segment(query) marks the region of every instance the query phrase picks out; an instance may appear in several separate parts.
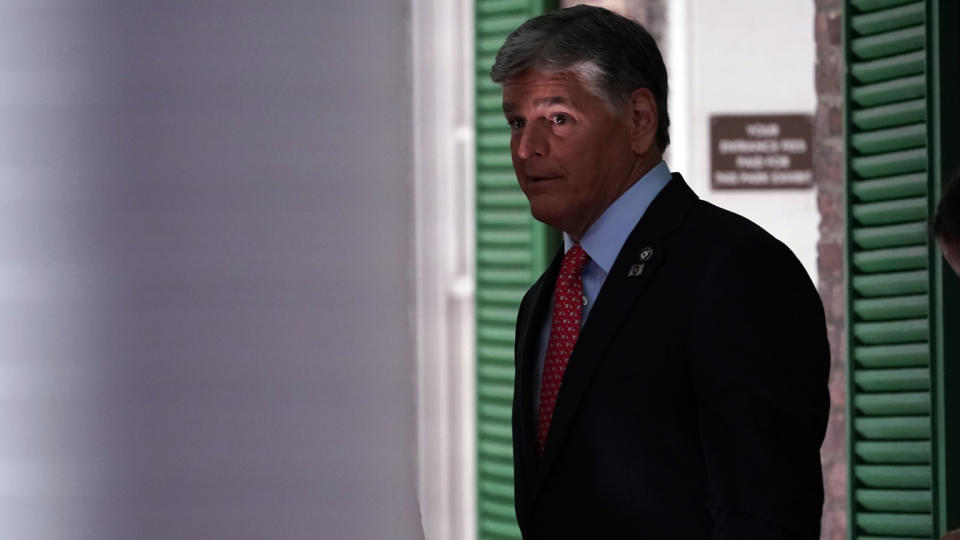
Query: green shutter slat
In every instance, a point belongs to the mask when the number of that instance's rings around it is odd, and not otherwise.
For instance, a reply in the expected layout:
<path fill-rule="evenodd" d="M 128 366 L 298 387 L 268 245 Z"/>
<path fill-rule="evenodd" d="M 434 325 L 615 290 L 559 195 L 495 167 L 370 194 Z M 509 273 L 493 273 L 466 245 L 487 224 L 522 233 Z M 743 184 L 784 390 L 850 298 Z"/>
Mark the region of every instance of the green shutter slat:
<path fill-rule="evenodd" d="M 503 245 L 528 245 L 532 237 L 529 230 L 525 228 L 523 229 L 485 229 L 477 232 L 477 239 L 480 244 Z"/>
<path fill-rule="evenodd" d="M 511 385 L 513 384 L 514 369 L 510 366 L 484 365 L 478 367 L 478 374 L 482 379 L 491 380 L 498 383 L 505 383 Z"/>
<path fill-rule="evenodd" d="M 478 406 L 478 415 L 480 418 L 495 419 L 508 422 L 510 421 L 512 413 L 512 405 L 507 405 L 492 403 L 483 403 Z"/>
<path fill-rule="evenodd" d="M 929 303 L 927 295 L 912 295 L 877 299 L 860 299 L 853 301 L 854 311 L 861 319 L 869 321 L 914 318 L 925 316 L 929 310 Z"/>
<path fill-rule="evenodd" d="M 856 323 L 852 325 L 854 335 L 860 342 L 872 345 L 894 343 L 903 343 L 923 341 L 929 337 L 929 327 L 928 320 L 924 318 L 890 322 Z"/>
<path fill-rule="evenodd" d="M 478 221 L 483 225 L 514 225 L 521 226 L 527 224 L 527 216 L 520 212 L 514 211 L 505 211 L 485 210 L 478 213 Z"/>
<path fill-rule="evenodd" d="M 910 3 L 915 0 L 851 0 L 850 4 L 862 12 L 869 12 Z"/>
<path fill-rule="evenodd" d="M 488 55 L 478 55 L 477 59 L 476 72 L 476 77 L 488 77 L 491 69 L 495 61 L 495 54 L 490 54 Z"/>
<path fill-rule="evenodd" d="M 868 368 L 929 366 L 930 353 L 929 346 L 925 343 L 916 343 L 912 344 L 903 344 L 855 347 L 854 358 L 859 366 Z"/>
<path fill-rule="evenodd" d="M 515 311 L 511 308 L 505 308 L 498 306 L 487 306 L 478 310 L 478 317 L 486 321 L 506 323 L 512 327 L 515 323 L 516 315 Z"/>
<path fill-rule="evenodd" d="M 929 283 L 927 270 L 920 271 L 898 272 L 874 275 L 862 275 L 854 276 L 852 280 L 852 287 L 860 295 L 871 297 L 876 296 L 899 295 L 927 292 Z"/>
<path fill-rule="evenodd" d="M 925 368 L 905 368 L 903 369 L 888 369 L 880 370 L 864 369 L 856 370 L 854 374 L 854 381 L 858 390 L 879 392 L 886 391 L 930 390 L 930 371 Z"/>
<path fill-rule="evenodd" d="M 522 249 L 512 250 L 500 248 L 496 249 L 480 249 L 477 254 L 478 261 L 482 264 L 525 264 L 529 262 L 530 254 Z"/>
<path fill-rule="evenodd" d="M 510 13 L 503 14 L 480 18 L 476 23 L 477 27 L 477 33 L 484 38 L 491 34 L 497 34 L 505 37 L 530 17 L 525 13 L 516 14 Z"/>
<path fill-rule="evenodd" d="M 478 188 L 483 189 L 488 188 L 511 187 L 518 187 L 516 177 L 512 168 L 508 170 L 494 171 L 485 171 L 479 172 L 477 178 Z"/>
<path fill-rule="evenodd" d="M 859 83 L 871 83 L 924 73 L 926 63 L 925 52 L 921 50 L 885 58 L 863 62 L 855 62 L 851 67 L 851 73 Z"/>
<path fill-rule="evenodd" d="M 926 124 L 921 124 L 880 130 L 851 135 L 851 144 L 860 154 L 871 154 L 909 149 L 924 146 L 926 138 Z"/>
<path fill-rule="evenodd" d="M 873 180 L 864 180 L 851 182 L 851 191 L 861 201 L 868 202 L 920 195 L 926 196 L 927 190 L 927 175 L 923 172 Z"/>
<path fill-rule="evenodd" d="M 499 85 L 487 77 L 475 79 L 477 94 L 482 95 L 493 93 L 500 95 L 501 89 Z"/>
<path fill-rule="evenodd" d="M 512 440 L 512 431 L 510 427 L 506 426 L 499 422 L 478 422 L 478 433 L 483 436 L 502 440 L 508 442 Z"/>
<path fill-rule="evenodd" d="M 855 444 L 855 455 L 866 463 L 903 464 L 929 464 L 931 460 L 931 449 L 928 441 L 860 441 Z"/>
<path fill-rule="evenodd" d="M 480 454 L 485 457 L 508 460 L 513 460 L 513 454 L 512 443 L 494 442 L 483 440 L 478 443 L 478 449 Z"/>
<path fill-rule="evenodd" d="M 508 387 L 504 385 L 490 384 L 478 384 L 478 395 L 485 398 L 499 400 L 507 402 L 512 401 L 513 393 L 512 385 Z"/>
<path fill-rule="evenodd" d="M 506 131 L 508 127 L 505 119 L 502 114 L 486 114 L 476 120 L 478 130 L 496 130 L 502 133 Z"/>
<path fill-rule="evenodd" d="M 526 13 L 529 9 L 529 2 L 526 0 L 478 0 L 476 3 L 477 14 L 484 16 L 490 16 L 512 11 Z"/>
<path fill-rule="evenodd" d="M 480 501 L 480 510 L 483 513 L 502 520 L 507 520 L 515 516 L 515 508 L 512 503 L 496 502 L 489 500 Z"/>
<path fill-rule="evenodd" d="M 496 54 L 505 41 L 504 38 L 498 35 L 494 37 L 489 37 L 477 40 L 476 51 L 485 54 Z"/>
<path fill-rule="evenodd" d="M 509 152 L 510 138 L 508 133 L 487 133 L 477 136 L 477 146 L 485 150 L 490 150 L 498 152 Z"/>
<path fill-rule="evenodd" d="M 869 107 L 910 100 L 925 96 L 926 90 L 926 78 L 922 75 L 916 75 L 852 88 L 850 96 L 858 106 Z"/>
<path fill-rule="evenodd" d="M 499 96 L 501 95 L 501 89 L 499 85 L 493 82 L 490 78 L 485 76 L 486 77 L 475 79 L 476 85 L 477 95 L 486 95 L 495 94 Z"/>
<path fill-rule="evenodd" d="M 518 527 L 514 522 L 507 520 L 481 519 L 479 525 L 480 531 L 484 538 L 499 539 L 518 539 L 522 538 Z"/>
<path fill-rule="evenodd" d="M 503 303 L 518 307 L 525 290 L 517 288 L 484 288 L 477 292 L 477 298 L 479 302 L 496 303 Z M 509 331 L 506 340 L 511 342 L 514 338 L 513 332 Z M 497 329 L 498 333 L 502 329 Z"/>
<path fill-rule="evenodd" d="M 513 487 L 512 483 L 509 484 L 504 482 L 486 481 L 482 481 L 479 485 L 481 492 L 491 495 L 495 497 L 508 498 L 512 497 L 513 493 Z"/>
<path fill-rule="evenodd" d="M 499 153 L 485 152 L 478 152 L 477 157 L 477 164 L 482 167 L 489 168 L 498 168 L 505 172 L 506 171 L 512 171 L 512 162 L 509 153 L 505 156 Z"/>
<path fill-rule="evenodd" d="M 485 207 L 493 207 L 497 208 L 512 207 L 523 209 L 529 208 L 529 204 L 527 199 L 522 193 L 518 193 L 514 190 L 486 190 L 478 195 L 478 204 Z"/>
<path fill-rule="evenodd" d="M 511 346 L 494 345 L 482 343 L 478 345 L 478 356 L 483 358 L 485 360 L 502 362 L 508 365 L 513 364 L 513 347 Z"/>
<path fill-rule="evenodd" d="M 925 222 L 916 222 L 912 223 L 853 229 L 852 239 L 859 249 L 873 249 L 923 243 L 927 241 L 927 227 Z"/>
<path fill-rule="evenodd" d="M 857 110 L 852 112 L 851 118 L 856 128 L 863 130 L 870 130 L 907 124 L 923 122 L 926 116 L 926 102 L 922 99 Z"/>
<path fill-rule="evenodd" d="M 925 220 L 927 216 L 927 202 L 926 197 L 915 197 L 888 201 L 854 204 L 851 210 L 853 215 L 860 224 L 869 225 L 877 225 L 908 222 L 908 221 Z"/>
<path fill-rule="evenodd" d="M 853 262 L 857 269 L 863 272 L 882 272 L 921 268 L 926 268 L 928 264 L 928 250 L 926 246 L 917 247 L 903 247 L 856 252 L 853 257 Z"/>
<path fill-rule="evenodd" d="M 489 460 L 479 464 L 478 471 L 485 476 L 493 478 L 498 478 L 505 481 L 513 482 L 514 471 L 513 468 L 512 463 L 501 462 L 497 462 L 493 460 Z"/>
<path fill-rule="evenodd" d="M 897 393 L 876 393 L 872 394 L 864 393 L 855 396 L 854 405 L 861 413 L 868 415 L 892 415 L 901 414 L 930 415 L 930 396 L 928 392 L 899 392 Z"/>
<path fill-rule="evenodd" d="M 491 341 L 495 343 L 505 343 L 513 345 L 514 333 L 510 328 L 502 327 L 487 326 L 481 329 L 478 329 L 478 337 L 482 340 L 487 341 Z M 485 369 L 486 366 L 477 369 Z M 512 378 L 512 372 L 510 374 Z"/>
<path fill-rule="evenodd" d="M 915 149 L 872 156 L 855 158 L 851 160 L 851 167 L 861 178 L 872 178 L 924 171 L 927 164 L 927 151 L 923 149 Z"/>
<path fill-rule="evenodd" d="M 888 490 L 860 489 L 855 491 L 855 500 L 867 510 L 872 511 L 919 512 L 928 513 L 932 511 L 932 495 L 929 490 Z"/>
<path fill-rule="evenodd" d="M 855 524 L 866 532 L 873 534 L 896 535 L 933 535 L 932 516 L 928 514 L 916 514 L 894 513 L 890 514 L 880 513 L 858 512 Z"/>
<path fill-rule="evenodd" d="M 884 488 L 929 488 L 931 484 L 931 471 L 929 466 L 887 465 L 861 465 L 856 468 L 856 478 L 867 487 Z"/>
<path fill-rule="evenodd" d="M 872 59 L 884 56 L 891 56 L 914 50 L 921 49 L 925 43 L 925 29 L 923 25 L 882 33 L 877 35 L 853 39 L 851 49 L 856 56 L 861 59 Z"/>
<path fill-rule="evenodd" d="M 504 129 L 507 125 L 502 109 L 502 95 L 498 92 L 491 92 L 477 96 L 476 106 L 479 112 L 494 115 L 490 120 L 495 124 L 484 126 L 484 128 L 497 127 L 497 124 L 501 124 Z M 498 137 L 510 137 L 507 132 L 494 134 Z M 477 142 L 481 142 L 479 137 Z"/>
<path fill-rule="evenodd" d="M 487 286 L 494 285 L 518 285 L 529 286 L 531 279 L 531 272 L 527 270 L 491 269 L 478 268 L 477 275 L 478 284 Z"/>
<path fill-rule="evenodd" d="M 920 1 L 903 6 L 872 13 L 853 16 L 851 20 L 851 26 L 859 35 L 868 35 L 920 24 L 924 21 L 925 9 L 924 2 Z"/>
<path fill-rule="evenodd" d="M 929 439 L 931 431 L 930 420 L 929 416 L 917 416 L 915 417 L 859 417 L 854 420 L 854 428 L 860 436 L 868 439 L 899 440 Z"/>

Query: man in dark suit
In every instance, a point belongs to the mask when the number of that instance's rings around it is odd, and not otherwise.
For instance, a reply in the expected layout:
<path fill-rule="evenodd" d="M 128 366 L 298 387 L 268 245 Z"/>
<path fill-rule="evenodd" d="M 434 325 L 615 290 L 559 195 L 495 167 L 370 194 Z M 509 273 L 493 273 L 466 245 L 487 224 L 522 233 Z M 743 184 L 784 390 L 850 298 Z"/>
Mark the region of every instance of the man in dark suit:
<path fill-rule="evenodd" d="M 510 35 L 499 52 L 490 77 L 503 87 L 503 109 L 510 128 L 513 165 L 534 217 L 564 232 L 565 249 L 524 296 L 518 315 L 513 420 L 516 512 L 524 538 L 769 539 L 817 539 L 823 496 L 819 451 L 827 422 L 829 356 L 822 304 L 802 266 L 785 246 L 750 221 L 698 199 L 679 174 L 669 172 L 661 156 L 669 142 L 666 71 L 656 43 L 639 24 L 600 8 L 580 6 L 532 18 Z"/>

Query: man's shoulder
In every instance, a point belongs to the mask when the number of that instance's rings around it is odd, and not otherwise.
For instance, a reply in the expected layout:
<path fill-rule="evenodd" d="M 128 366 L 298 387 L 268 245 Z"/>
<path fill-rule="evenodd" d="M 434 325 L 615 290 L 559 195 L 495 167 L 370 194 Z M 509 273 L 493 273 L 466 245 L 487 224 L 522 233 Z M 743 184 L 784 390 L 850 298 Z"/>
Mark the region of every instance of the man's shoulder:
<path fill-rule="evenodd" d="M 699 199 L 692 207 L 687 218 L 684 229 L 685 236 L 698 244 L 702 244 L 715 250 L 729 251 L 737 255 L 761 254 L 766 255 L 774 254 L 793 255 L 786 245 L 762 227 L 746 217 L 703 200 Z"/>

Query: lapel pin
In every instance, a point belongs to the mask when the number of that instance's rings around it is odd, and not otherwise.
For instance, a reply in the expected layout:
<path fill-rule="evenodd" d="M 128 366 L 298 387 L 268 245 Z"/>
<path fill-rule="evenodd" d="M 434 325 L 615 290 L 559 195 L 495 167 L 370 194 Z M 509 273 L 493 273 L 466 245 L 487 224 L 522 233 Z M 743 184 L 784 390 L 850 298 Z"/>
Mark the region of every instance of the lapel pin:
<path fill-rule="evenodd" d="M 644 264 L 634 264 L 630 269 L 628 273 L 628 277 L 633 277 L 640 276 L 642 273 L 644 268 Z"/>
<path fill-rule="evenodd" d="M 644 248 L 639 252 L 639 257 L 642 262 L 645 262 L 651 259 L 653 255 L 653 249 L 649 246 Z"/>

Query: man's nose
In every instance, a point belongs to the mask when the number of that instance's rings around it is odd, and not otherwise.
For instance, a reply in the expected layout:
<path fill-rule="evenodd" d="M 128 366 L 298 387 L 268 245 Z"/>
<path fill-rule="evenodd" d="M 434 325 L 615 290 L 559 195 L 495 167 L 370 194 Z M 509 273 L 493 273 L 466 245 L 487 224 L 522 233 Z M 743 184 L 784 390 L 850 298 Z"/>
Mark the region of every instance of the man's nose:
<path fill-rule="evenodd" d="M 548 129 L 536 122 L 530 122 L 524 128 L 520 136 L 517 149 L 517 154 L 520 159 L 529 159 L 533 157 L 544 157 L 548 155 L 549 151 L 548 138 Z"/>

